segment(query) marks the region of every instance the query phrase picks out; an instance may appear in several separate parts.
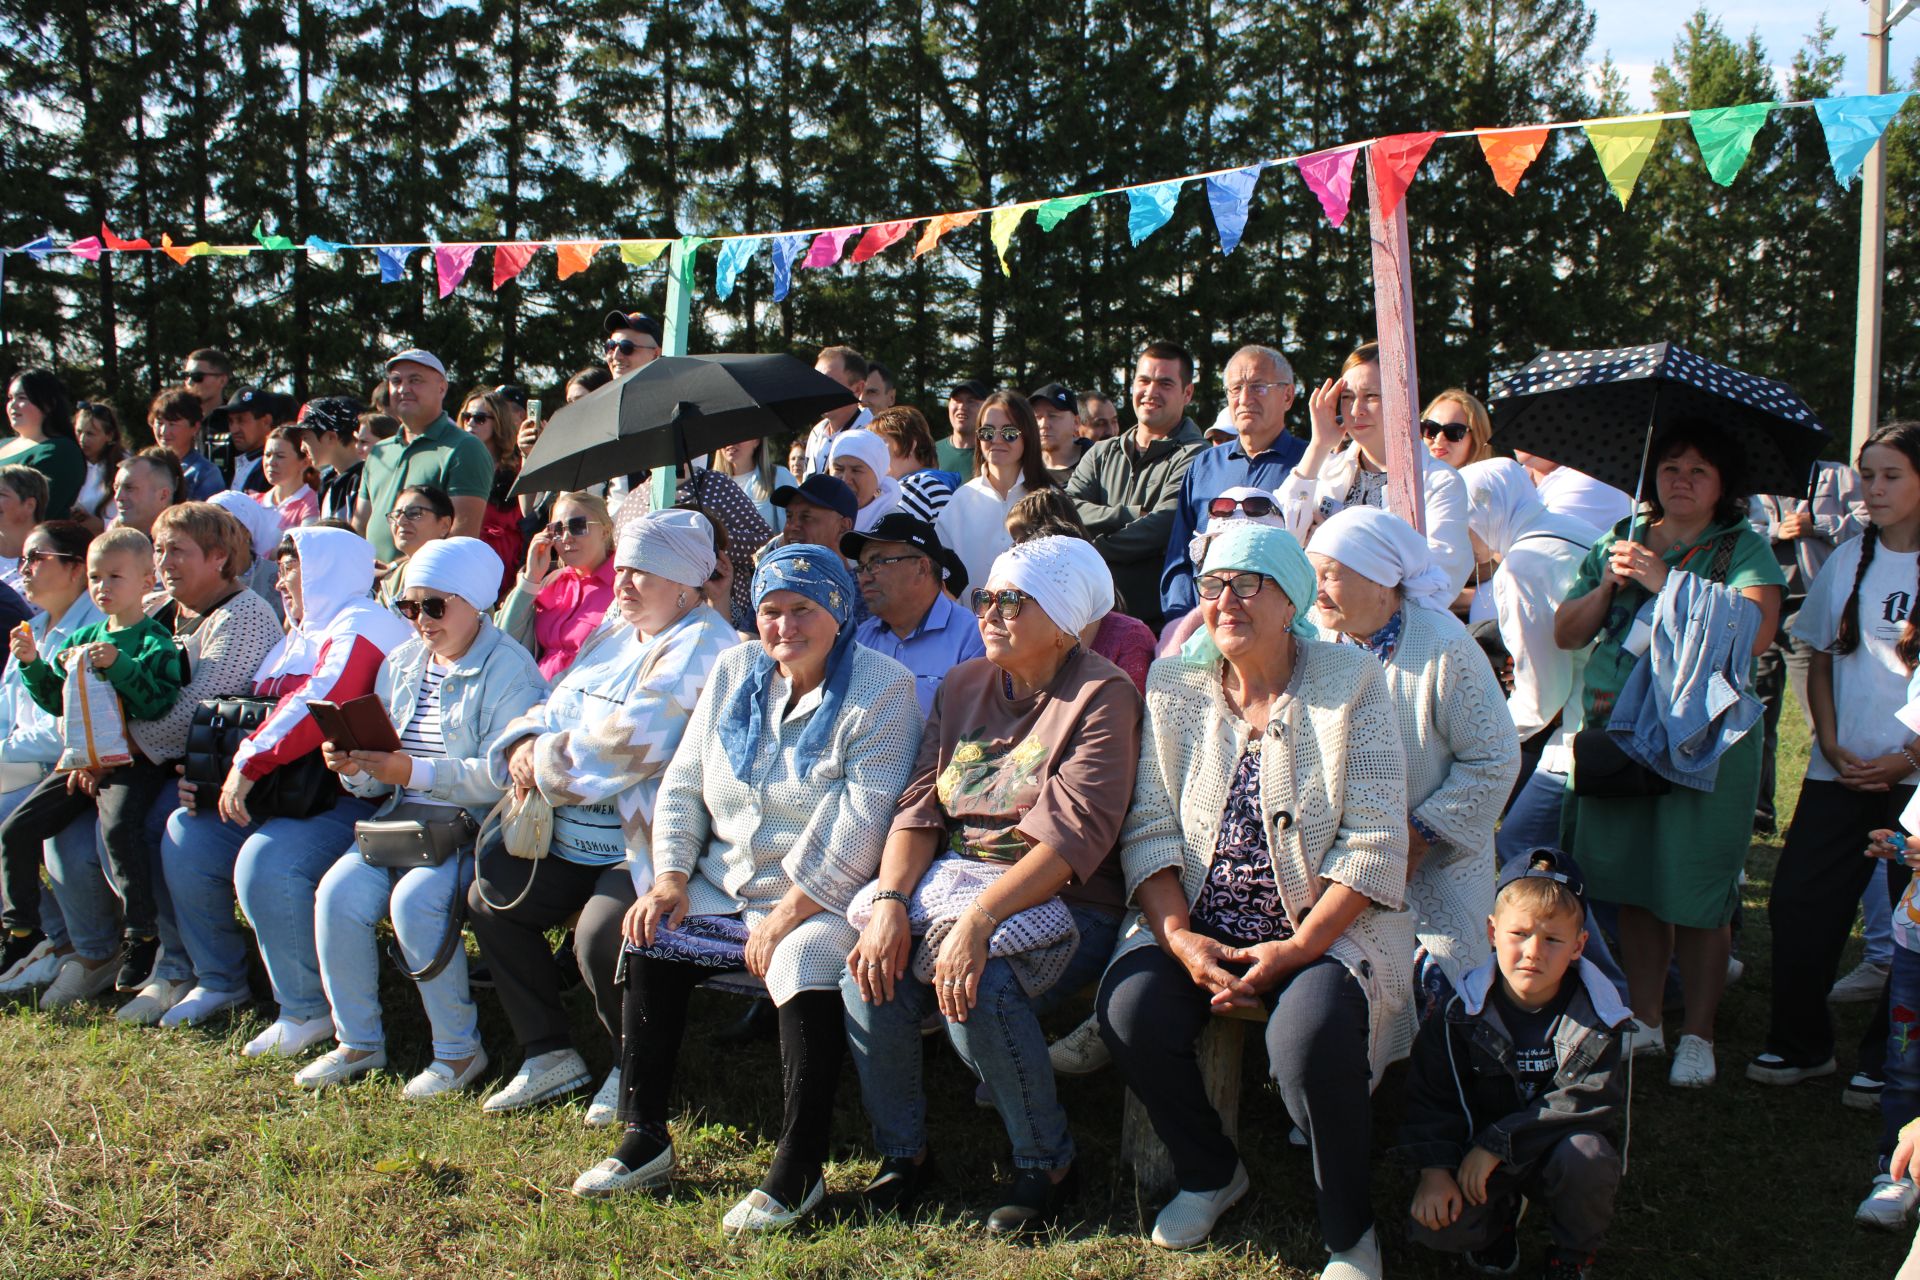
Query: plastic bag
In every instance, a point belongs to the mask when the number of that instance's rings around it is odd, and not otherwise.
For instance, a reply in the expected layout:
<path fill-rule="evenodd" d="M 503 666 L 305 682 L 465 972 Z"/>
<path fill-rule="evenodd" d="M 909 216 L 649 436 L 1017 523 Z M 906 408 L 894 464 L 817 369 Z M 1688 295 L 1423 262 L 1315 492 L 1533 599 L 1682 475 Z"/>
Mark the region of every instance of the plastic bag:
<path fill-rule="evenodd" d="M 131 763 L 133 758 L 121 698 L 107 679 L 86 662 L 83 651 L 77 651 L 65 679 L 61 723 L 64 749 L 55 769 L 62 771 L 103 768 Z"/>

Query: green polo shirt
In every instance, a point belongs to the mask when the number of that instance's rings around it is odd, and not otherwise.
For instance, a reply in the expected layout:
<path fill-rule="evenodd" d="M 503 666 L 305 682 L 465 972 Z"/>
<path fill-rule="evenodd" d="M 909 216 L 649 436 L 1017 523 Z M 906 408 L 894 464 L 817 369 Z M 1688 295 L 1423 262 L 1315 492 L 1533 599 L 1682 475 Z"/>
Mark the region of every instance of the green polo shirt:
<path fill-rule="evenodd" d="M 381 561 L 391 561 L 397 554 L 386 515 L 396 507 L 399 494 L 408 488 L 423 485 L 437 486 L 453 498 L 468 497 L 488 498 L 492 488 L 495 464 L 482 441 L 462 430 L 444 412 L 409 442 L 399 435 L 376 444 L 367 458 L 361 487 L 371 506 L 367 535 Z"/>

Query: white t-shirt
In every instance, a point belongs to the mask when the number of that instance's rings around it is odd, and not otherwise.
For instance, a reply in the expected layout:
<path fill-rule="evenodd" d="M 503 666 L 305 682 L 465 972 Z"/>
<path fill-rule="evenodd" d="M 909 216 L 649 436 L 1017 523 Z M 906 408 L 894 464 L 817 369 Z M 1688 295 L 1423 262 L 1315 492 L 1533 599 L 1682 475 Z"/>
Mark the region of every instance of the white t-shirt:
<path fill-rule="evenodd" d="M 1585 473 L 1566 466 L 1561 466 L 1535 480 L 1537 495 L 1550 512 L 1577 518 L 1604 532 L 1611 529 L 1631 513 L 1632 496 Z"/>
<path fill-rule="evenodd" d="M 1858 618 L 1862 640 L 1854 652 L 1833 659 L 1833 692 L 1839 745 L 1858 756 L 1871 757 L 1899 751 L 1912 737 L 1892 713 L 1906 703 L 1910 675 L 1895 651 L 1908 614 L 1914 609 L 1920 553 L 1897 553 L 1878 545 L 1859 587 Z M 1859 564 L 1864 537 L 1840 544 L 1822 567 L 1791 628 L 1793 635 L 1822 651 L 1831 652 Z M 1814 743 L 1806 777 L 1832 781 L 1838 774 Z M 1908 775 L 1906 783 L 1920 782 L 1920 775 Z"/>

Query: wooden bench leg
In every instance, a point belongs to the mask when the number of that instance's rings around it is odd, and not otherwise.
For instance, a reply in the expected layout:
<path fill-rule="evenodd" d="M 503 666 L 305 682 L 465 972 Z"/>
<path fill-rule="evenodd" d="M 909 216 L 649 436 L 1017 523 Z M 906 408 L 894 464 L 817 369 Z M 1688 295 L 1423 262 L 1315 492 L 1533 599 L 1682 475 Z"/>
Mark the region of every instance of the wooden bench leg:
<path fill-rule="evenodd" d="M 1245 1023 L 1242 1019 L 1217 1017 L 1210 1020 L 1197 1045 L 1199 1066 L 1209 1102 L 1220 1115 L 1223 1132 L 1231 1139 L 1236 1139 Z M 1175 1189 L 1174 1171 L 1169 1153 L 1152 1128 L 1145 1107 L 1129 1089 L 1126 1097 L 1121 1138 L 1121 1159 L 1133 1171 L 1136 1202 L 1144 1225 L 1148 1204 L 1170 1198 Z"/>

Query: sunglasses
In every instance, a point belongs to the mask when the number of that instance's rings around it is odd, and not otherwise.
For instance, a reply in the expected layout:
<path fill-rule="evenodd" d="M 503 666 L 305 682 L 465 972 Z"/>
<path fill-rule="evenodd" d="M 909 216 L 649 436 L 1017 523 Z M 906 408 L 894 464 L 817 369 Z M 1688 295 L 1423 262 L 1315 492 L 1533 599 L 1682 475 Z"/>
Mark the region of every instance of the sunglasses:
<path fill-rule="evenodd" d="M 1235 597 L 1244 600 L 1259 594 L 1267 580 L 1265 576 L 1256 572 L 1245 571 L 1226 575 L 1213 574 L 1200 576 L 1196 581 L 1197 592 L 1203 599 L 1212 600 L 1220 598 L 1225 591 L 1230 589 Z"/>
<path fill-rule="evenodd" d="M 1276 509 L 1276 503 L 1269 496 L 1255 495 L 1240 499 L 1225 496 L 1212 499 L 1208 505 L 1208 516 L 1215 518 L 1230 518 L 1238 511 L 1242 512 L 1249 518 L 1262 518 L 1272 515 Z"/>
<path fill-rule="evenodd" d="M 997 438 L 1004 442 L 1013 442 L 1021 439 L 1022 433 L 1018 427 L 1008 426 L 997 429 L 984 428 L 979 431 L 980 440 L 987 441 Z"/>
<path fill-rule="evenodd" d="M 214 371 L 200 370 L 187 370 L 182 376 L 185 383 L 197 383 L 207 379 L 225 376 Z"/>
<path fill-rule="evenodd" d="M 410 622 L 415 621 L 423 614 L 428 618 L 435 621 L 443 620 L 447 614 L 449 601 L 447 597 L 430 597 L 422 601 L 402 600 L 395 602 L 395 608 L 401 616 Z"/>
<path fill-rule="evenodd" d="M 462 414 L 460 420 L 464 423 L 490 422 L 494 421 L 493 414 L 486 412 L 468 412 Z"/>
<path fill-rule="evenodd" d="M 1444 436 L 1449 443 L 1459 443 L 1468 436 L 1469 428 L 1462 424 L 1443 424 L 1424 419 L 1420 423 L 1420 433 L 1423 439 L 1430 441 L 1437 436 Z"/>
<path fill-rule="evenodd" d="M 22 566 L 34 566 L 43 562 L 60 560 L 77 561 L 82 560 L 82 556 L 66 553 L 36 549 L 25 551 L 20 558 Z"/>
<path fill-rule="evenodd" d="M 581 537 L 587 533 L 588 529 L 602 523 L 579 515 L 563 520 L 556 520 L 545 526 L 544 533 L 551 539 L 557 539 L 564 536 Z"/>
<path fill-rule="evenodd" d="M 605 342 L 605 352 L 610 355 L 617 352 L 623 355 L 631 355 L 643 350 L 648 351 L 659 350 L 657 345 L 642 346 L 630 340 L 620 339 Z"/>
<path fill-rule="evenodd" d="M 394 510 L 388 513 L 387 518 L 390 523 L 412 523 L 438 514 L 432 508 L 418 505 Z"/>
<path fill-rule="evenodd" d="M 996 592 L 983 588 L 976 588 L 971 593 L 972 611 L 977 618 L 984 618 L 990 610 L 996 609 L 1003 620 L 1011 620 L 1018 617 L 1027 601 L 1033 597 L 1016 589 L 1004 589 Z"/>

